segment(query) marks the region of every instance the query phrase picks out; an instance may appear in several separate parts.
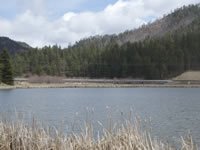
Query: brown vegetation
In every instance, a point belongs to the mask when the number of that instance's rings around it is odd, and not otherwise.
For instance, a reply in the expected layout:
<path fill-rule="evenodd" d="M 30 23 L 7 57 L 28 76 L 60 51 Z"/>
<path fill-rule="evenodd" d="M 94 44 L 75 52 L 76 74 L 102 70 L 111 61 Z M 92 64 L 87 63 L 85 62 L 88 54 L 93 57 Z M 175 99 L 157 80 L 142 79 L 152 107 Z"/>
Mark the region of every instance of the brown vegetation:
<path fill-rule="evenodd" d="M 128 121 L 123 125 L 122 125 L 117 129 L 114 130 L 114 124 L 112 127 L 113 129 L 109 130 L 103 127 L 102 122 L 97 122 L 103 128 L 104 132 L 102 136 L 98 136 L 96 141 L 93 135 L 93 125 L 86 121 L 86 125 L 84 130 L 77 134 L 72 132 L 70 135 L 66 135 L 62 132 L 55 130 L 53 131 L 49 129 L 45 128 L 37 124 L 33 119 L 33 123 L 30 125 L 26 125 L 23 121 L 17 120 L 16 123 L 12 123 L 4 119 L 0 121 L 0 149 L 3 150 L 172 150 L 176 149 L 172 147 L 168 144 L 165 144 L 158 140 L 152 138 L 150 132 L 146 132 L 142 131 L 140 122 L 136 118 L 134 125 L 132 121 Z M 186 140 L 181 137 L 181 144 L 182 142 L 181 150 L 198 150 L 197 145 L 193 141 L 191 137 Z"/>
<path fill-rule="evenodd" d="M 63 78 L 64 77 L 52 76 L 33 76 L 29 78 L 28 82 L 31 83 L 44 83 L 51 84 L 54 83 L 52 84 L 60 83 L 64 83 Z"/>

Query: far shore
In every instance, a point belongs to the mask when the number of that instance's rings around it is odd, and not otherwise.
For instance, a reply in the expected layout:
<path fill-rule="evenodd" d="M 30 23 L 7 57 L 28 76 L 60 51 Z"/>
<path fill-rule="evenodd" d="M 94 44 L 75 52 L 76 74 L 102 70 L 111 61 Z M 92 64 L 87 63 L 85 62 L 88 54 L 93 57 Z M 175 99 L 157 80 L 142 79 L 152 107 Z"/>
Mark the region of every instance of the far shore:
<path fill-rule="evenodd" d="M 49 83 L 51 84 L 43 83 L 24 83 L 16 84 L 13 86 L 6 85 L 2 84 L 0 84 L 0 88 L 1 90 L 6 89 L 20 89 L 37 88 L 200 88 L 200 84 L 181 84 L 175 83 L 157 84 L 131 84 L 113 83 L 99 83 L 75 82 L 69 82 L 65 83 Z"/>
<path fill-rule="evenodd" d="M 4 84 L 0 84 L 0 89 L 16 89 L 37 88 L 200 88 L 200 71 L 188 71 L 174 78 L 163 80 L 146 80 L 142 79 L 122 78 L 107 79 L 105 78 L 98 79 L 84 78 L 69 78 L 54 76 L 31 76 L 27 78 L 19 77 L 14 78 L 14 82 L 15 82 L 14 86 L 9 86 Z"/>

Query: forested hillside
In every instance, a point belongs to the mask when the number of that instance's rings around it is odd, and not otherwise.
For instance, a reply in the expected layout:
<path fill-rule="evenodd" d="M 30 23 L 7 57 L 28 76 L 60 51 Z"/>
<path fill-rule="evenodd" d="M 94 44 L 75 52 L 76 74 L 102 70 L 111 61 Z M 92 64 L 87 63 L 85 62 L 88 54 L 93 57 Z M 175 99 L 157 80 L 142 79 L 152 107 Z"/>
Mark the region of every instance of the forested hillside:
<path fill-rule="evenodd" d="M 130 42 L 132 43 L 135 42 L 142 41 L 147 38 L 158 38 L 164 36 L 165 34 L 172 33 L 179 31 L 183 32 L 183 31 L 187 30 L 189 25 L 191 25 L 196 19 L 197 21 L 200 16 L 200 4 L 196 5 L 194 5 L 184 6 L 167 15 L 166 15 L 162 18 L 157 20 L 152 23 L 151 23 L 144 25 L 137 29 L 135 29 L 128 31 L 128 30 L 118 35 L 113 35 L 95 36 L 88 39 L 84 39 L 76 43 L 76 45 L 83 45 L 94 44 L 99 47 L 102 47 L 108 44 L 112 43 L 116 43 L 120 45 Z"/>
<path fill-rule="evenodd" d="M 159 20 L 158 20 L 151 24 L 142 27 L 136 30 L 130 31 L 117 35 L 109 35 L 92 37 L 78 42 L 76 44 L 65 49 L 61 49 L 59 46 L 47 47 L 47 46 L 41 49 L 30 49 L 12 57 L 12 62 L 15 75 L 20 76 L 24 74 L 51 75 L 73 77 L 111 78 L 117 77 L 118 78 L 125 78 L 129 77 L 133 78 L 156 79 L 162 79 L 169 78 L 188 70 L 196 70 L 200 69 L 200 10 L 199 5 L 192 5 L 190 6 L 181 8 L 176 10 L 172 13 Z"/>
<path fill-rule="evenodd" d="M 6 37 L 0 37 L 0 54 L 2 50 L 3 51 L 4 48 L 8 49 L 8 52 L 13 55 L 18 54 L 16 53 L 22 52 L 30 48 L 30 46 L 23 42 L 17 42 Z"/>

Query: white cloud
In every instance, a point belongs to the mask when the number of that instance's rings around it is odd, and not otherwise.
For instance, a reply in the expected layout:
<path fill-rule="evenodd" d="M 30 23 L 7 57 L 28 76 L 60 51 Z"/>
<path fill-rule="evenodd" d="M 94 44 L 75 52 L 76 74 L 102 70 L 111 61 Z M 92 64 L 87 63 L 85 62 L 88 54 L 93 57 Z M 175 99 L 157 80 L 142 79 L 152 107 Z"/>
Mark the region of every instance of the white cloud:
<path fill-rule="evenodd" d="M 50 19 L 48 16 L 43 14 L 42 11 L 44 0 L 33 0 L 33 5 L 31 8 L 16 16 L 16 18 L 12 20 L 7 20 L 0 17 L 0 35 L 7 36 L 16 40 L 24 41 L 33 46 L 37 46 L 41 47 L 45 45 L 59 44 L 63 47 L 67 47 L 68 43 L 73 43 L 78 40 L 82 38 L 98 34 L 110 34 L 122 32 L 125 30 L 130 29 L 136 28 L 143 24 L 147 21 L 149 21 L 147 18 L 159 17 L 165 14 L 178 7 L 192 3 L 197 3 L 199 0 L 190 0 L 190 2 L 187 0 L 125 0 L 118 0 L 115 4 L 107 6 L 104 10 L 97 12 L 82 12 L 80 13 L 68 12 L 59 18 L 55 20 Z M 21 2 L 26 0 L 17 0 Z"/>
<path fill-rule="evenodd" d="M 72 12 L 71 12 L 64 14 L 63 19 L 65 20 L 63 21 L 67 21 L 72 20 L 70 19 L 76 16 L 76 14 Z"/>

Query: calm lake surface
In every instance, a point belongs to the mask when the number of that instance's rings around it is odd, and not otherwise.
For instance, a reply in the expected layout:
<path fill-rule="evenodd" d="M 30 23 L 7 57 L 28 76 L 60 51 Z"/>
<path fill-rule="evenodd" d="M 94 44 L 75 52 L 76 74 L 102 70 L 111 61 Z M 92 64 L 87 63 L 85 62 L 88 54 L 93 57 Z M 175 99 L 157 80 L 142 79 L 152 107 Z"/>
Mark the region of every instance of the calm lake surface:
<path fill-rule="evenodd" d="M 121 110 L 123 112 L 123 116 L 127 117 L 131 109 L 134 115 L 137 113 L 141 118 L 148 120 L 151 116 L 152 123 L 153 135 L 164 140 L 177 140 L 176 138 L 190 133 L 197 142 L 200 143 L 200 89 L 170 88 L 67 88 L 65 89 L 27 89 L 5 90 L 0 90 L 0 113 L 15 112 L 15 110 L 23 114 L 25 121 L 29 122 L 33 116 L 38 120 L 43 122 L 51 126 L 59 126 L 63 121 L 65 124 L 65 131 L 68 132 L 71 130 L 71 123 L 75 123 L 81 126 L 83 125 L 83 120 L 87 119 L 87 116 L 95 122 L 98 120 L 102 122 L 106 125 L 108 116 L 112 116 L 113 120 L 118 121 L 123 121 Z M 98 125 L 96 125 L 94 129 L 98 129 Z M 86 108 L 90 109 L 88 114 Z"/>

